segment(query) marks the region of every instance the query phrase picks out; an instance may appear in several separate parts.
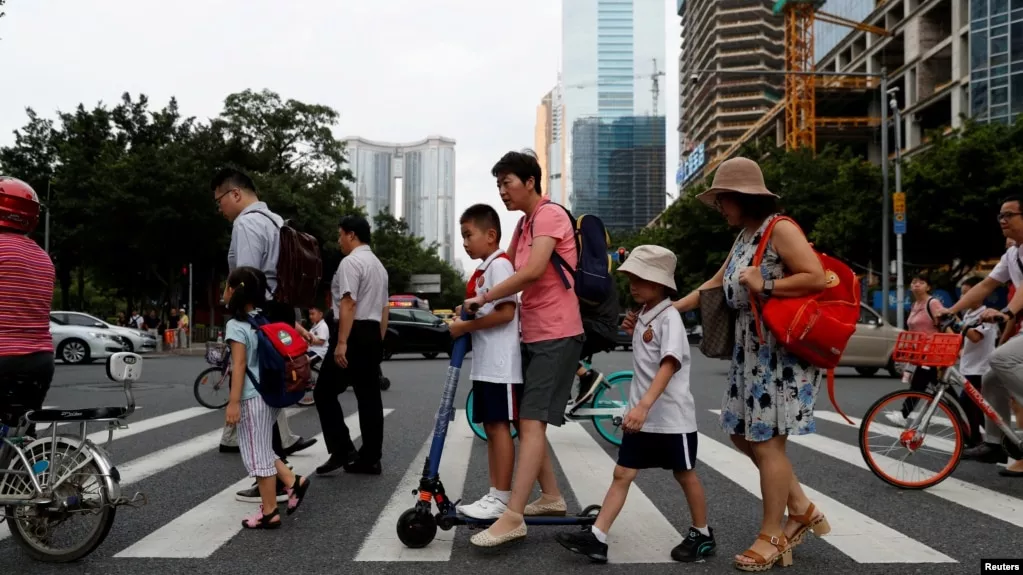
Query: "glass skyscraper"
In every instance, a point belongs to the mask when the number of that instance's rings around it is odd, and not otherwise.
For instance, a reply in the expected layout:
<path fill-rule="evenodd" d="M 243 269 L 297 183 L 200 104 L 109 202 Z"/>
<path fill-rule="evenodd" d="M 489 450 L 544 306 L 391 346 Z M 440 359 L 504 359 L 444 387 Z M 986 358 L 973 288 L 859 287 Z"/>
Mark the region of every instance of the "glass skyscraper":
<path fill-rule="evenodd" d="M 563 0 L 562 78 L 564 93 L 564 128 L 569 138 L 566 189 L 571 209 L 577 214 L 590 213 L 600 216 L 609 228 L 632 228 L 640 218 L 646 224 L 664 208 L 664 94 L 659 96 L 655 110 L 652 88 L 655 80 L 662 84 L 664 66 L 668 65 L 665 40 L 665 7 L 663 2 L 646 0 Z M 658 164 L 660 185 L 653 189 L 648 186 L 626 187 L 620 182 L 651 181 L 647 176 L 625 177 L 623 170 L 647 170 Z M 621 142 L 636 142 L 635 153 Z M 650 161 L 648 155 L 660 153 L 660 161 Z M 653 149 L 646 143 L 660 141 L 659 148 Z M 647 133 L 660 125 L 660 135 Z M 647 205 L 654 205 L 648 217 L 645 211 Z"/>
<path fill-rule="evenodd" d="M 454 211 L 455 189 L 455 140 L 432 135 L 423 141 L 404 144 L 376 142 L 357 137 L 345 138 L 349 166 L 356 180 L 352 188 L 356 205 L 364 207 L 371 221 L 376 214 L 386 211 L 405 218 L 411 234 L 423 238 L 426 244 L 438 243 L 438 256 L 454 266 L 455 232 Z M 395 209 L 399 179 L 402 194 L 400 211 Z"/>
<path fill-rule="evenodd" d="M 1023 0 L 970 0 L 970 68 L 971 72 L 970 99 L 970 112 L 975 119 L 1006 124 L 1023 111 Z"/>

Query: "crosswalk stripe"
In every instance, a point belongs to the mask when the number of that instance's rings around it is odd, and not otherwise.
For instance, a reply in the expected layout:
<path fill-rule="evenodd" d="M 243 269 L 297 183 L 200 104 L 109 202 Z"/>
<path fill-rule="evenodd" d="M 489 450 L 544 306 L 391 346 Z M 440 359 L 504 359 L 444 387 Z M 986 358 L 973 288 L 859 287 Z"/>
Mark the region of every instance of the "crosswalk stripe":
<path fill-rule="evenodd" d="M 809 499 L 826 514 L 832 527 L 831 533 L 820 539 L 859 563 L 956 563 L 957 561 L 851 508 L 804 484 L 803 489 Z M 748 457 L 736 450 L 701 433 L 697 454 L 698 459 L 740 486 L 761 500 L 759 473 Z"/>
<path fill-rule="evenodd" d="M 951 477 L 939 484 L 924 491 L 924 492 L 1019 527 L 1023 527 L 1023 500 Z M 868 471 L 869 468 L 863 458 L 859 448 L 816 434 L 809 435 L 790 436 L 789 441 Z M 899 465 L 912 472 L 931 473 L 916 466 L 898 461 L 880 454 L 873 454 L 875 459 L 886 464 Z"/>
<path fill-rule="evenodd" d="M 608 535 L 607 543 L 610 549 L 608 557 L 610 563 L 673 563 L 670 555 L 671 549 L 682 541 L 682 536 L 638 486 L 633 483 L 623 508 Z M 561 427 L 547 426 L 547 438 L 570 486 L 581 506 L 601 502 L 611 483 L 616 461 L 609 456 L 602 446 L 579 423 L 567 422 Z"/>
<path fill-rule="evenodd" d="M 450 560 L 456 528 L 447 531 L 439 530 L 433 542 L 423 548 L 417 549 L 406 548 L 397 537 L 396 525 L 400 515 L 416 503 L 411 491 L 418 487 L 424 464 L 432 445 L 432 432 L 409 466 L 397 488 L 362 545 L 354 560 L 362 562 L 397 561 L 446 561 Z M 456 501 L 463 491 L 466 474 L 469 466 L 474 434 L 469 426 L 465 410 L 458 409 L 449 425 L 439 471 L 440 478 L 448 496 Z"/>
<path fill-rule="evenodd" d="M 254 482 L 250 476 L 240 480 L 114 556 L 116 558 L 135 557 L 192 558 L 207 558 L 242 530 L 241 519 L 245 514 L 252 511 L 253 505 L 236 501 L 234 497 L 236 492 L 248 487 Z M 305 451 L 290 457 L 293 462 L 295 474 L 309 476 L 328 456 L 323 436 L 319 433 L 317 444 Z M 344 418 L 354 441 L 362 436 L 357 413 L 356 413 Z M 384 409 L 385 418 L 394 409 Z"/>
<path fill-rule="evenodd" d="M 929 427 L 923 446 L 948 453 L 953 453 L 955 450 L 955 443 L 951 440 L 947 439 L 930 434 L 935 431 L 935 425 Z M 879 434 L 894 438 L 900 438 L 901 434 L 903 430 L 874 420 L 870 427 L 870 431 Z M 814 411 L 814 417 L 827 421 L 844 425 L 850 427 L 838 413 L 827 411 Z M 857 429 L 861 425 L 862 419 L 849 416 L 849 418 L 854 424 Z M 941 424 L 933 418 L 932 418 L 932 424 Z"/>

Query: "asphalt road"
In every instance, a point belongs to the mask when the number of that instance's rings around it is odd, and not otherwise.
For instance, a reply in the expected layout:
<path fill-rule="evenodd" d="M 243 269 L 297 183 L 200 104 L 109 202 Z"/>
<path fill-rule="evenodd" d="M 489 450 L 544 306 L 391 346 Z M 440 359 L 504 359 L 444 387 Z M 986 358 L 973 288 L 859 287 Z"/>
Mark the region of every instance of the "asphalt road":
<path fill-rule="evenodd" d="M 73 565 L 36 564 L 12 543 L 5 525 L 0 525 L 0 573 L 120 575 L 141 573 L 236 574 L 274 569 L 297 573 L 420 573 L 430 569 L 468 573 L 492 567 L 501 573 L 518 572 L 573 574 L 593 569 L 588 560 L 563 550 L 553 536 L 571 527 L 532 527 L 526 540 L 505 549 L 482 552 L 469 545 L 470 530 L 464 527 L 443 533 L 426 549 L 408 550 L 395 540 L 395 515 L 413 504 L 410 481 L 420 474 L 448 362 L 401 355 L 383 365 L 393 387 L 384 393 L 386 441 L 382 476 L 315 476 L 305 506 L 277 531 L 241 532 L 239 521 L 256 506 L 233 501 L 234 490 L 248 484 L 240 457 L 216 451 L 224 412 L 200 409 L 192 394 L 193 378 L 206 366 L 202 358 L 148 358 L 135 392 L 139 409 L 108 449 L 122 474 L 125 492 L 143 491 L 150 501 L 146 507 L 120 509 L 110 534 L 94 554 Z M 832 535 L 811 539 L 798 549 L 788 574 L 834 573 L 976 573 L 983 558 L 1023 557 L 1023 481 L 998 477 L 995 467 L 964 461 L 950 480 L 929 491 L 900 491 L 881 482 L 863 465 L 854 428 L 825 414 L 832 409 L 823 390 L 818 402 L 818 433 L 809 441 L 791 441 L 788 451 L 798 475 L 832 523 Z M 705 563 L 681 567 L 667 556 L 690 524 L 685 500 L 668 472 L 642 472 L 611 535 L 610 564 L 599 568 L 607 573 L 671 573 L 683 568 L 692 573 L 733 573 L 731 560 L 756 538 L 761 510 L 757 478 L 750 463 L 730 447 L 711 410 L 720 408 L 726 363 L 703 358 L 696 350 L 691 377 L 701 433 L 698 470 L 705 487 L 719 553 Z M 571 510 L 602 501 L 616 452 L 587 423 L 568 425 L 550 435 L 559 480 Z M 487 489 L 486 443 L 473 437 L 461 417 L 451 425 L 442 472 L 449 495 L 475 499 Z M 124 398 L 114 384 L 104 381 L 103 366 L 59 367 L 47 404 L 68 407 L 120 404 Z M 849 415 L 860 417 L 877 397 L 900 386 L 898 379 L 860 377 L 840 369 L 837 384 L 839 403 Z M 311 438 L 320 432 L 315 408 L 298 408 L 290 421 L 295 432 Z M 323 442 L 290 458 L 299 471 L 310 471 L 326 458 Z M 595 365 L 606 372 L 631 368 L 631 354 L 619 352 L 599 357 Z M 468 375 L 467 360 L 455 406 L 464 410 Z M 341 397 L 347 415 L 357 410 L 351 391 Z"/>

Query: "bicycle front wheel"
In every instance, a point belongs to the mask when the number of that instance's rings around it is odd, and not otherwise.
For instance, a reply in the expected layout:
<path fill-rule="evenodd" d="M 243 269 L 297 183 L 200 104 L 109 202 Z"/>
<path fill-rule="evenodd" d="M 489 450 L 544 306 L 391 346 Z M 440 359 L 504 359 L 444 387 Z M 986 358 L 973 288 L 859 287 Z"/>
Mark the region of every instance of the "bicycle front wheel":
<path fill-rule="evenodd" d="M 481 439 L 487 442 L 487 436 L 483 424 L 473 422 L 473 415 L 474 411 L 473 404 L 474 398 L 473 391 L 471 390 L 467 397 L 466 406 L 466 416 L 470 426 L 475 435 Z M 511 436 L 513 439 L 517 437 L 517 429 L 514 424 L 511 427 Z"/>
<path fill-rule="evenodd" d="M 630 372 L 610 379 L 606 385 L 601 385 L 595 394 L 590 407 L 596 409 L 608 410 L 612 413 L 592 416 L 592 421 L 599 435 L 613 445 L 620 446 L 622 442 L 622 422 L 628 406 L 628 397 L 629 389 L 632 379 L 632 374 Z"/>
<path fill-rule="evenodd" d="M 218 367 L 210 367 L 200 373 L 194 384 L 194 395 L 199 404 L 210 409 L 221 409 L 228 404 L 230 397 L 230 378 L 231 370 Z"/>
<path fill-rule="evenodd" d="M 889 484 L 902 489 L 925 489 L 936 485 L 951 475 L 958 465 L 963 448 L 964 434 L 960 418 L 947 401 L 936 402 L 934 393 L 905 390 L 887 394 L 875 402 L 868 410 L 861 423 L 859 434 L 860 450 L 866 464 L 877 477 Z M 924 427 L 920 425 L 922 417 L 933 406 L 933 413 Z"/>

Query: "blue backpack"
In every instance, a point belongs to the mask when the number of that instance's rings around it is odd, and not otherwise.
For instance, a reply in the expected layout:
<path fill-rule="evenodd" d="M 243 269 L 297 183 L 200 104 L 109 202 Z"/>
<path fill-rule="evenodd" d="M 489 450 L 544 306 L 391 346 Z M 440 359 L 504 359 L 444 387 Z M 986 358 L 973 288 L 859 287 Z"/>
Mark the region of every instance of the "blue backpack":
<path fill-rule="evenodd" d="M 572 274 L 574 281 L 574 290 L 580 302 L 580 308 L 583 321 L 589 331 L 596 331 L 607 337 L 613 338 L 617 331 L 617 321 L 619 313 L 618 298 L 615 281 L 612 276 L 611 241 L 605 226 L 599 217 L 587 213 L 575 218 L 569 210 L 559 203 L 548 202 L 561 208 L 574 226 L 578 268 L 573 269 L 556 250 L 552 252 L 551 262 L 567 290 L 573 288 L 566 274 Z M 533 221 L 530 225 L 531 238 L 533 235 Z M 520 223 L 520 237 L 522 231 Z"/>
<path fill-rule="evenodd" d="M 248 322 L 256 332 L 258 341 L 257 354 L 259 365 L 258 379 L 247 369 L 247 373 L 267 405 L 277 408 L 289 407 L 299 402 L 304 396 L 311 377 L 311 368 L 307 354 L 308 344 L 298 333 L 293 326 L 286 323 L 271 323 L 261 314 L 248 317 Z"/>

